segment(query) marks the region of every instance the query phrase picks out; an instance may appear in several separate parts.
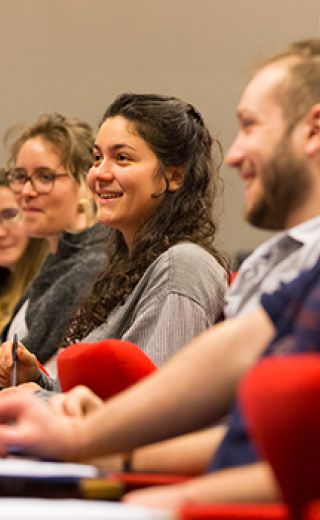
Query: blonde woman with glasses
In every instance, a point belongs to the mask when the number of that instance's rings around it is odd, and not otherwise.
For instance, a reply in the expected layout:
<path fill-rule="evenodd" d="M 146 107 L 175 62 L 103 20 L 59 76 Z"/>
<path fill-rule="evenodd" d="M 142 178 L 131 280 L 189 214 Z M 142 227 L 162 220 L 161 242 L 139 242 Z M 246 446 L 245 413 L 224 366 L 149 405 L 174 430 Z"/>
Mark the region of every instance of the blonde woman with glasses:
<path fill-rule="evenodd" d="M 96 223 L 95 210 L 93 199 L 86 187 L 86 174 L 92 163 L 92 149 L 94 141 L 91 127 L 86 123 L 77 119 L 68 118 L 58 114 L 43 114 L 37 121 L 23 129 L 18 136 L 11 134 L 11 142 L 6 179 L 21 208 L 23 223 L 29 237 L 40 237 L 46 240 L 49 248 L 49 254 L 39 274 L 18 302 L 12 319 L 3 334 L 3 341 L 11 340 L 15 333 L 27 348 L 46 366 L 50 360 L 54 375 L 55 363 L 55 355 L 68 318 L 90 289 L 98 273 L 106 266 L 108 248 L 106 241 L 109 235 L 108 229 Z"/>
<path fill-rule="evenodd" d="M 28 285 L 37 273 L 47 253 L 47 245 L 44 240 L 33 238 L 28 238 L 21 216 L 21 212 L 15 197 L 13 193 L 8 186 L 4 170 L 0 170 L 0 333 L 8 322 L 12 314 L 14 307 Z"/>

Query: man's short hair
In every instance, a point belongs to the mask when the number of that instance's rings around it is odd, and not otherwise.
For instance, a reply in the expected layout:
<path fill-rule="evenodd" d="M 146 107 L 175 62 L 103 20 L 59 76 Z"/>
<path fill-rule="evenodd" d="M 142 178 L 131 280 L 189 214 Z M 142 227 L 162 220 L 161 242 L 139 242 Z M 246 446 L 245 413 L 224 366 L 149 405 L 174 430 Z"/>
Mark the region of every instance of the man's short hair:
<path fill-rule="evenodd" d="M 283 62 L 288 71 L 287 78 L 283 85 L 276 92 L 277 98 L 283 109 L 284 116 L 288 124 L 288 130 L 292 129 L 298 121 L 303 118 L 313 105 L 320 102 L 320 39 L 315 38 L 291 43 L 288 47 L 281 52 L 273 56 L 259 65 L 257 72 L 261 70 L 267 66 Z"/>

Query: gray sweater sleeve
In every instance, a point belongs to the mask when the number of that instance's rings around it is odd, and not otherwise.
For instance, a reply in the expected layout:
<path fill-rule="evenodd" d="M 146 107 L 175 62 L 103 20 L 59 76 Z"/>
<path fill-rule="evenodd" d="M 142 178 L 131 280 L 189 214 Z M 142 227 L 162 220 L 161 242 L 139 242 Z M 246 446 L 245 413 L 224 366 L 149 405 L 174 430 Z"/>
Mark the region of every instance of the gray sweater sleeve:
<path fill-rule="evenodd" d="M 204 308 L 188 297 L 175 293 L 170 293 L 161 302 L 155 301 L 143 311 L 139 313 L 136 319 L 125 333 L 123 339 L 138 345 L 144 345 L 144 351 L 154 362 L 158 366 L 162 365 L 178 350 L 193 338 L 202 332 L 212 324 L 213 318 L 208 316 Z"/>

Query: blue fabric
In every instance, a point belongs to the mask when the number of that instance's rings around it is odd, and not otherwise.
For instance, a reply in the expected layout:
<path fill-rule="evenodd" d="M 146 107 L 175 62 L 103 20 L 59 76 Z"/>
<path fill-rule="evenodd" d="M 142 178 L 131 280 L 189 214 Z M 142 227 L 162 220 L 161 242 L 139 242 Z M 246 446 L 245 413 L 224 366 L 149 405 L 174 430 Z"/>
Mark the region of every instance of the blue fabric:
<path fill-rule="evenodd" d="M 275 337 L 262 354 L 261 359 L 270 356 L 288 354 L 294 354 L 310 352 L 320 352 L 320 258 L 312 269 L 302 272 L 299 277 L 287 284 L 283 284 L 272 294 L 263 294 L 261 298 L 261 304 L 269 316 L 276 329 Z M 259 458 L 250 441 L 238 402 L 236 402 L 230 417 L 230 421 L 226 435 L 209 466 L 208 470 L 213 471 L 235 466 L 248 464 L 256 462 Z"/>

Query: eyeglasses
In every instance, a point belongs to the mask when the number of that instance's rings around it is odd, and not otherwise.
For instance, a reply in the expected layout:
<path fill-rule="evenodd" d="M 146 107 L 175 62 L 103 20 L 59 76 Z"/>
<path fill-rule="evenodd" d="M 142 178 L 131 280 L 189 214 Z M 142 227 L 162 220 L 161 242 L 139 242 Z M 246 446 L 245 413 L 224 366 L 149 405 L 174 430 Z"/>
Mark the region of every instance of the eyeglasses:
<path fill-rule="evenodd" d="M 19 208 L 6 208 L 0 211 L 0 222 L 2 226 L 7 228 L 16 223 L 20 220 L 21 216 L 21 214 Z"/>
<path fill-rule="evenodd" d="M 21 193 L 26 183 L 27 183 L 29 180 L 33 188 L 38 194 L 46 194 L 50 193 L 53 188 L 55 182 L 58 177 L 70 176 L 68 173 L 56 173 L 49 169 L 45 168 L 40 168 L 36 170 L 33 174 L 29 176 L 26 170 L 17 168 L 6 172 L 6 177 L 12 191 L 17 194 Z"/>

